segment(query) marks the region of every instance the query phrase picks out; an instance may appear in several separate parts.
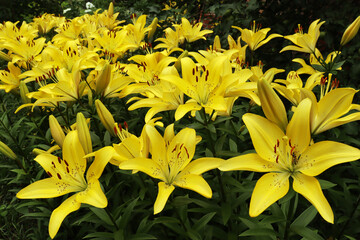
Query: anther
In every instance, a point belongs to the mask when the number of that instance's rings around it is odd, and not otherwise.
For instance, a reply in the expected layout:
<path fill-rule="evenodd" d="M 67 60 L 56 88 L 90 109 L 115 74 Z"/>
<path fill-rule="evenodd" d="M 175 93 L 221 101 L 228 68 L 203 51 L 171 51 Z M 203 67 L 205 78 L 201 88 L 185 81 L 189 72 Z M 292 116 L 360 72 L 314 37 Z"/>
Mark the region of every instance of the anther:
<path fill-rule="evenodd" d="M 59 179 L 60 181 L 62 179 L 60 174 L 58 173 L 57 172 L 57 176 Z"/>

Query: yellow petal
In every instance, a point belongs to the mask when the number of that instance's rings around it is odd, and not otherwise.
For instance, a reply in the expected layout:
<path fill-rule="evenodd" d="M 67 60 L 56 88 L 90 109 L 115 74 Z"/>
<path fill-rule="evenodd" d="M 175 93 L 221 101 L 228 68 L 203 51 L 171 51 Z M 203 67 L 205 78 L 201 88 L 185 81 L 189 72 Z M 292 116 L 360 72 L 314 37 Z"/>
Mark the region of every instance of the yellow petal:
<path fill-rule="evenodd" d="M 265 160 L 272 162 L 275 162 L 276 158 L 274 151 L 274 147 L 278 140 L 281 140 L 284 135 L 283 131 L 275 124 L 267 119 L 257 115 L 248 113 L 243 115 L 243 120 L 249 132 L 255 149 L 259 156 Z"/>
<path fill-rule="evenodd" d="M 341 40 L 340 45 L 343 46 L 349 42 L 349 41 L 353 39 L 359 30 L 360 26 L 360 16 L 358 16 L 348 27 L 345 31 L 343 35 Z"/>
<path fill-rule="evenodd" d="M 52 212 L 49 223 L 49 234 L 51 238 L 54 238 L 58 231 L 63 221 L 67 215 L 79 209 L 81 205 L 81 203 L 77 202 L 76 199 L 76 194 L 67 199 L 57 208 Z"/>
<path fill-rule="evenodd" d="M 327 169 L 335 165 L 343 163 L 348 162 L 354 161 L 360 158 L 360 150 L 342 143 L 335 142 L 329 141 L 323 141 L 314 144 L 309 147 L 302 154 L 299 160 L 298 165 L 302 167 L 299 170 L 303 173 L 310 176 L 314 176 L 318 175 Z"/>
<path fill-rule="evenodd" d="M 148 124 L 144 127 L 150 142 L 150 150 L 152 157 L 152 161 L 153 161 L 159 165 L 164 172 L 168 172 L 168 163 L 166 153 L 166 146 L 165 142 L 163 138 L 159 133 L 154 126 Z"/>
<path fill-rule="evenodd" d="M 218 168 L 222 171 L 227 171 L 240 170 L 247 171 L 264 172 L 279 171 L 278 165 L 276 163 L 267 161 L 260 157 L 258 154 L 254 153 L 249 153 L 251 154 L 247 154 L 231 158 L 223 162 L 223 164 Z"/>
<path fill-rule="evenodd" d="M 357 92 L 355 89 L 349 88 L 338 88 L 331 91 L 322 98 L 318 103 L 318 111 L 315 120 L 314 124 L 312 126 L 312 133 L 317 134 L 324 131 L 323 128 L 332 121 L 342 116 L 348 112 L 351 108 L 352 103 L 354 94 Z"/>
<path fill-rule="evenodd" d="M 135 170 L 143 172 L 150 176 L 154 178 L 160 179 L 164 181 L 166 181 L 165 175 L 164 174 L 161 168 L 161 166 L 151 159 L 145 158 L 137 158 L 126 161 L 125 161 L 119 164 L 119 168 L 125 170 Z"/>
<path fill-rule="evenodd" d="M 63 159 L 67 161 L 69 168 L 73 168 L 79 175 L 74 177 L 83 179 L 83 177 L 86 167 L 86 159 L 84 158 L 85 154 L 81 144 L 78 138 L 78 134 L 77 131 L 70 131 L 66 136 L 63 145 Z"/>
<path fill-rule="evenodd" d="M 107 206 L 108 202 L 106 197 L 102 189 L 101 188 L 100 183 L 97 179 L 92 179 L 92 180 L 88 182 L 88 188 L 83 191 L 76 194 L 76 201 L 81 203 L 85 203 L 94 206 L 98 208 L 104 208 Z"/>
<path fill-rule="evenodd" d="M 176 175 L 191 161 L 193 157 L 195 152 L 196 142 L 196 133 L 194 129 L 188 128 L 184 128 L 174 137 L 170 143 L 167 148 L 167 157 L 168 163 L 170 170 L 170 180 Z"/>
<path fill-rule="evenodd" d="M 82 189 L 76 186 L 73 186 L 57 179 L 55 178 L 47 178 L 35 182 L 22 189 L 17 193 L 16 197 L 21 199 L 25 199 L 48 198 L 52 198 L 64 195 L 68 193 L 73 192 L 81 191 Z"/>
<path fill-rule="evenodd" d="M 207 198 L 211 198 L 212 196 L 212 191 L 210 187 L 207 182 L 206 182 L 202 176 L 193 174 L 188 174 L 190 175 L 185 175 L 180 177 L 178 176 L 174 181 L 174 185 L 178 186 L 182 188 L 188 189 L 196 192 Z"/>
<path fill-rule="evenodd" d="M 97 112 L 98 115 L 101 121 L 104 126 L 108 131 L 111 135 L 115 136 L 114 129 L 115 120 L 114 119 L 112 115 L 109 111 L 101 101 L 97 99 L 96 101 L 95 99 L 95 104 Z"/>
<path fill-rule="evenodd" d="M 285 196 L 289 189 L 289 173 L 267 173 L 260 178 L 257 182 L 251 197 L 249 213 L 250 217 L 255 217 L 259 215 L 271 205 L 278 200 Z"/>
<path fill-rule="evenodd" d="M 188 102 L 186 103 L 181 105 L 176 109 L 175 116 L 175 120 L 177 121 L 179 120 L 187 113 L 194 110 L 197 111 L 198 111 L 202 108 L 201 107 L 197 102 Z"/>
<path fill-rule="evenodd" d="M 333 223 L 334 221 L 334 216 L 332 210 L 321 189 L 320 185 L 318 181 L 315 177 L 309 176 L 304 175 L 304 174 L 299 173 L 292 176 L 294 180 L 293 185 L 293 189 L 297 192 L 304 196 L 318 211 L 323 218 L 328 222 Z"/>
<path fill-rule="evenodd" d="M 87 171 L 86 179 L 87 177 L 87 179 L 89 183 L 91 179 L 99 179 L 105 167 L 112 157 L 115 151 L 113 148 L 108 146 L 108 147 L 101 148 L 101 149 L 95 152 L 95 158 L 93 162 Z"/>
<path fill-rule="evenodd" d="M 292 117 L 292 118 L 287 127 L 286 134 L 292 142 L 296 148 L 296 151 L 300 154 L 309 146 L 310 140 L 311 139 L 310 132 L 310 115 L 311 105 L 312 103 L 310 99 L 306 99 L 302 101 L 301 101 L 297 108 L 296 109 Z"/>
<path fill-rule="evenodd" d="M 169 185 L 163 182 L 159 182 L 158 185 L 158 193 L 154 206 L 154 214 L 156 214 L 162 211 L 170 195 L 173 191 L 176 188 L 172 185 Z"/>
<path fill-rule="evenodd" d="M 133 135 L 128 136 L 130 137 L 125 138 L 122 142 L 118 144 L 114 144 L 113 146 L 116 152 L 117 156 L 116 157 L 118 160 L 123 161 L 131 159 L 138 157 L 140 157 L 141 151 L 141 144 L 140 139 Z"/>
<path fill-rule="evenodd" d="M 268 119 L 276 124 L 277 124 L 284 132 L 288 123 L 286 111 L 284 106 L 281 100 L 275 92 L 267 81 L 261 78 L 258 82 L 258 88 L 259 96 L 264 113 L 267 118 Z"/>
<path fill-rule="evenodd" d="M 192 174 L 199 175 L 205 172 L 218 167 L 224 162 L 226 162 L 222 159 L 218 158 L 207 157 L 203 157 L 205 158 L 200 158 L 192 161 L 184 168 L 180 174 L 184 173 L 187 174 Z"/>

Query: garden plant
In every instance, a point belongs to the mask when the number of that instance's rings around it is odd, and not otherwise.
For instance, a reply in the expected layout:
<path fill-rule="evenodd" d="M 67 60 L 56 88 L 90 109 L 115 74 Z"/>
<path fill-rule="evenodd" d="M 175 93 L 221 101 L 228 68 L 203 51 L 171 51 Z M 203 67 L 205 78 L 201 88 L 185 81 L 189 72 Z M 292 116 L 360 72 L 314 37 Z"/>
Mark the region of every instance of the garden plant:
<path fill-rule="evenodd" d="M 352 79 L 359 65 L 358 38 L 360 15 L 355 15 L 335 37 L 324 38 L 327 19 L 314 18 L 308 25 L 297 24 L 293 32 L 274 32 L 271 25 L 252 19 L 246 22 L 231 22 L 228 11 L 231 4 L 225 1 L 207 8 L 202 2 L 170 1 L 152 6 L 147 15 L 140 11 L 127 12 L 112 2 L 104 9 L 96 9 L 97 0 L 85 10 L 77 8 L 76 1 L 63 2 L 68 17 L 45 13 L 27 22 L 4 21 L 0 26 L 0 177 L 1 184 L 0 209 L 0 239 L 275 239 L 360 239 L 360 143 L 359 134 L 360 106 L 358 100 L 359 75 Z M 257 1 L 245 1 L 244 5 L 249 13 Z M 324 47 L 327 38 L 332 42 L 333 49 Z M 139 0 L 139 8 L 147 4 Z"/>

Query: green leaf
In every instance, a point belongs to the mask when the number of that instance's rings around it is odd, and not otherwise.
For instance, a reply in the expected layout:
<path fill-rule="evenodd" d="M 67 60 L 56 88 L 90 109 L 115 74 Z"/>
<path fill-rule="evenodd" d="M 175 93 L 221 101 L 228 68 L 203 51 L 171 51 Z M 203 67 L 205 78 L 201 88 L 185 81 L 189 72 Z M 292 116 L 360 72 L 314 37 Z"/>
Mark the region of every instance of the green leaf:
<path fill-rule="evenodd" d="M 277 236 L 277 234 L 274 230 L 267 228 L 259 227 L 255 227 L 257 228 L 254 228 L 247 230 L 239 235 L 240 237 L 243 236 L 266 236 L 277 239 L 276 238 Z"/>
<path fill-rule="evenodd" d="M 92 240 L 95 239 L 105 239 L 103 240 L 112 239 L 110 240 L 114 239 L 113 237 L 113 233 L 105 232 L 97 232 L 95 233 L 91 233 L 85 236 L 84 238 L 91 238 Z"/>
<path fill-rule="evenodd" d="M 326 70 L 322 65 L 316 64 L 312 64 L 312 67 L 316 70 L 320 72 L 326 72 Z"/>
<path fill-rule="evenodd" d="M 344 61 L 342 61 L 335 63 L 334 64 L 332 67 L 331 71 L 333 71 L 341 67 L 346 61 L 345 59 Z"/>
<path fill-rule="evenodd" d="M 300 226 L 305 227 L 314 219 L 318 212 L 314 206 L 311 206 L 308 208 L 301 214 L 295 219 L 291 225 L 291 227 L 294 226 Z"/>
<path fill-rule="evenodd" d="M 291 229 L 293 231 L 304 238 L 310 240 L 325 240 L 319 235 L 318 235 L 316 231 L 303 226 L 292 226 Z"/>
<path fill-rule="evenodd" d="M 320 179 L 319 178 L 319 182 L 320 184 L 322 189 L 328 189 L 336 186 L 338 184 L 332 183 L 332 182 Z"/>
<path fill-rule="evenodd" d="M 110 218 L 104 209 L 93 207 L 89 207 L 92 212 L 103 221 L 107 224 L 109 225 L 113 225 L 113 224 Z"/>
<path fill-rule="evenodd" d="M 138 198 L 136 198 L 128 205 L 123 214 L 121 217 L 120 221 L 119 221 L 118 225 L 120 229 L 124 229 L 128 224 L 130 219 L 130 217 L 136 204 L 138 200 Z"/>
<path fill-rule="evenodd" d="M 199 231 L 207 225 L 210 221 L 216 214 L 216 212 L 212 212 L 210 213 L 209 213 L 204 216 L 197 221 L 196 222 L 193 227 L 193 228 L 195 231 Z"/>

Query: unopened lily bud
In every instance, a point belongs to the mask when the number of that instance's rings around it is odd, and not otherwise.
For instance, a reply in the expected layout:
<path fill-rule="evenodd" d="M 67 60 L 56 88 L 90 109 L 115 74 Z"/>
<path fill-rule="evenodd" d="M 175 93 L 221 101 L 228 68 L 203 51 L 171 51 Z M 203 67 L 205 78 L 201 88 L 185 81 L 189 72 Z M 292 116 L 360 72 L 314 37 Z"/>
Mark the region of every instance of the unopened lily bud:
<path fill-rule="evenodd" d="M 15 160 L 17 157 L 15 153 L 5 144 L 1 141 L 0 142 L 0 152 L 2 153 L 9 158 Z"/>
<path fill-rule="evenodd" d="M 88 105 L 91 107 L 93 103 L 93 96 L 92 91 L 93 90 L 89 89 L 88 94 Z"/>
<path fill-rule="evenodd" d="M 65 135 L 61 127 L 56 118 L 52 115 L 49 116 L 49 121 L 50 131 L 53 138 L 58 145 L 62 148 L 63 143 L 65 138 Z"/>
<path fill-rule="evenodd" d="M 159 18 L 155 17 L 152 22 L 150 26 L 148 26 L 152 28 L 151 29 L 148 33 L 148 38 L 149 42 L 150 42 L 157 28 L 158 24 L 158 19 Z"/>
<path fill-rule="evenodd" d="M 360 26 L 360 16 L 358 16 L 353 23 L 350 24 L 350 25 L 345 31 L 343 35 L 341 40 L 340 45 L 343 46 L 353 39 L 359 30 Z"/>
<path fill-rule="evenodd" d="M 103 67 L 101 71 L 98 75 L 96 79 L 96 89 L 95 87 L 96 94 L 99 94 L 104 92 L 110 81 L 112 68 L 111 69 L 111 65 L 107 62 L 106 62 Z"/>
<path fill-rule="evenodd" d="M 181 70 L 181 59 L 188 56 L 188 52 L 186 49 L 178 58 L 174 65 L 176 69 L 180 72 Z"/>
<path fill-rule="evenodd" d="M 29 91 L 24 81 L 20 81 L 20 86 L 19 84 L 20 91 L 20 95 L 23 103 L 26 104 L 31 102 L 31 99 L 27 97 L 27 95 L 25 94 L 29 93 Z"/>
<path fill-rule="evenodd" d="M 76 129 L 78 133 L 78 137 L 81 144 L 86 155 L 92 152 L 92 143 L 88 125 L 84 116 L 80 111 L 77 115 L 76 122 Z"/>
<path fill-rule="evenodd" d="M 111 135 L 115 136 L 114 129 L 113 129 L 115 122 L 115 121 L 112 115 L 109 111 L 100 100 L 97 99 L 95 102 L 96 109 L 99 117 L 101 121 L 104 126 L 109 132 Z"/>
<path fill-rule="evenodd" d="M 261 78 L 258 82 L 257 86 L 262 109 L 267 119 L 268 119 L 273 122 L 277 125 L 285 132 L 286 127 L 288 124 L 287 114 L 284 106 L 281 100 L 270 85 L 270 83 L 263 78 Z"/>
<path fill-rule="evenodd" d="M 112 17 L 111 16 L 113 15 L 114 11 L 114 9 L 113 2 L 110 2 L 108 10 L 107 14 L 108 12 L 108 16 Z"/>

